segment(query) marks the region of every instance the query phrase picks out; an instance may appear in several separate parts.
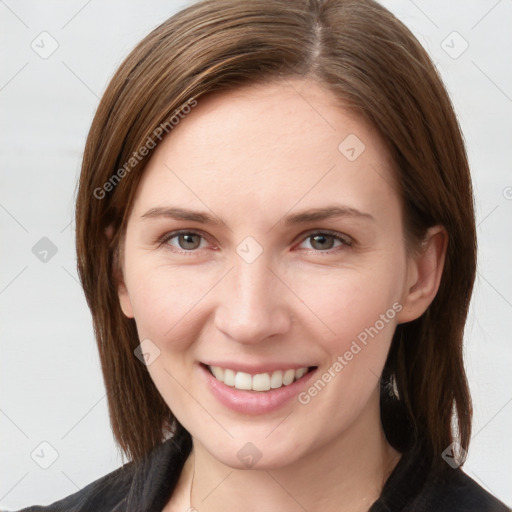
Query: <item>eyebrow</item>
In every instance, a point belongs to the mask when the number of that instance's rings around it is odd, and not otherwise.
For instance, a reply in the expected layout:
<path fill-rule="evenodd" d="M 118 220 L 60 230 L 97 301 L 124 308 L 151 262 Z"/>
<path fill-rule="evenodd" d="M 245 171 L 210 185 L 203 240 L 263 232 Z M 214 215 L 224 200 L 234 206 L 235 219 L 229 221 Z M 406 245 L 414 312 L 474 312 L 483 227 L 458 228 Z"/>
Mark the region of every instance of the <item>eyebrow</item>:
<path fill-rule="evenodd" d="M 298 213 L 287 215 L 281 219 L 285 226 L 292 226 L 314 221 L 326 220 L 331 218 L 344 217 L 358 218 L 375 221 L 375 219 L 372 215 L 347 206 L 331 206 L 322 208 L 312 208 Z M 192 221 L 208 225 L 217 226 L 223 224 L 224 222 L 206 212 L 176 207 L 157 207 L 149 210 L 141 216 L 142 219 L 169 218 L 176 220 L 181 220 Z"/>
<path fill-rule="evenodd" d="M 345 206 L 332 206 L 330 207 L 309 209 L 301 212 L 284 217 L 284 224 L 289 226 L 314 221 L 322 220 L 339 217 L 346 217 L 359 218 L 371 220 L 375 220 L 371 214 L 363 212 L 351 207 Z"/>

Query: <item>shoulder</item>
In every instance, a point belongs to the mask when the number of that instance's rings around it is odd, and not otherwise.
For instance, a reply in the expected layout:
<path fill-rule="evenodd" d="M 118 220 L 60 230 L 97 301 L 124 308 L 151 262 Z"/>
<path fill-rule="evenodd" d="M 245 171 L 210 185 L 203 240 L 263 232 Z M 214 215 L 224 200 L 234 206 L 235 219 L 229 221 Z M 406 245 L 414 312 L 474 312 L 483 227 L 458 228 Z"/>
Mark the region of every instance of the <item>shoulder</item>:
<path fill-rule="evenodd" d="M 76 512 L 95 511 L 99 512 L 116 510 L 126 496 L 130 488 L 133 479 L 135 464 L 131 462 L 89 484 L 79 491 L 47 506 L 32 506 L 24 509 L 18 512 Z"/>
<path fill-rule="evenodd" d="M 508 507 L 487 491 L 468 475 L 459 467 L 453 468 L 442 460 L 438 460 L 432 454 L 421 442 L 417 442 L 408 450 L 404 452 L 398 463 L 386 481 L 381 495 L 369 512 L 512 512 Z"/>
<path fill-rule="evenodd" d="M 423 490 L 411 506 L 410 510 L 430 512 L 510 512 L 509 508 L 486 490 L 459 468 L 455 469 L 450 469 L 438 472 L 435 476 L 428 480 Z"/>
<path fill-rule="evenodd" d="M 188 434 L 184 434 L 175 439 L 169 439 L 157 447 L 142 459 L 135 462 L 130 462 L 91 483 L 79 491 L 50 505 L 44 506 L 32 506 L 18 512 L 122 512 L 134 510 L 141 512 L 145 510 L 161 510 L 172 493 L 180 474 L 183 464 L 191 449 L 191 442 Z"/>

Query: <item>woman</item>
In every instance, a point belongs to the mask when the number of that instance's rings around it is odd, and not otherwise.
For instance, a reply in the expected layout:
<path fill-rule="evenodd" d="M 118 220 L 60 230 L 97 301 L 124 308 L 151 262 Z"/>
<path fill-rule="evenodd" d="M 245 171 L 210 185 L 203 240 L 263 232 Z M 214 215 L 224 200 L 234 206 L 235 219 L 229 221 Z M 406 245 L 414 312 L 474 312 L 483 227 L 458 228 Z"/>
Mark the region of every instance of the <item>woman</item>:
<path fill-rule="evenodd" d="M 161 25 L 139 44 L 117 71 L 100 103 L 86 145 L 76 207 L 78 269 L 95 325 L 115 438 L 132 462 L 45 510 L 208 511 L 224 510 L 423 511 L 499 511 L 508 509 L 461 471 L 471 432 L 471 404 L 462 361 L 462 337 L 475 274 L 475 226 L 470 177 L 462 137 L 447 94 L 426 53 L 402 23 L 373 1 L 206 0 L 192 5 Z"/>

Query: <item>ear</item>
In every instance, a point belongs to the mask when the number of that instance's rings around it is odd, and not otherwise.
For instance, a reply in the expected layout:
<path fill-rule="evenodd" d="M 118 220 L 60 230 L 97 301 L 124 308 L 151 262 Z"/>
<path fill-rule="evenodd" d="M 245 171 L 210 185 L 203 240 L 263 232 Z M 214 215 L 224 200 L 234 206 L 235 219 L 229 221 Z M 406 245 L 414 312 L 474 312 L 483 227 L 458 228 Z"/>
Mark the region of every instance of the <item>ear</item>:
<path fill-rule="evenodd" d="M 126 285 L 124 280 L 123 271 L 119 248 L 119 245 L 114 252 L 112 265 L 113 279 L 115 286 L 116 286 L 121 308 L 124 314 L 129 318 L 134 318 L 133 310 Z M 110 243 L 114 235 L 114 227 L 110 224 L 105 230 L 105 234 Z M 125 240 L 120 240 L 117 244 L 123 244 Z"/>
<path fill-rule="evenodd" d="M 134 318 L 133 310 L 132 307 L 127 288 L 123 280 L 118 281 L 117 290 L 121 308 L 124 314 L 129 318 Z"/>
<path fill-rule="evenodd" d="M 444 266 L 448 241 L 448 235 L 444 227 L 440 226 L 430 227 L 419 249 L 414 252 L 409 258 L 408 265 L 407 279 L 402 298 L 402 309 L 397 316 L 398 323 L 408 322 L 419 318 L 426 310 L 434 299 L 438 291 Z"/>

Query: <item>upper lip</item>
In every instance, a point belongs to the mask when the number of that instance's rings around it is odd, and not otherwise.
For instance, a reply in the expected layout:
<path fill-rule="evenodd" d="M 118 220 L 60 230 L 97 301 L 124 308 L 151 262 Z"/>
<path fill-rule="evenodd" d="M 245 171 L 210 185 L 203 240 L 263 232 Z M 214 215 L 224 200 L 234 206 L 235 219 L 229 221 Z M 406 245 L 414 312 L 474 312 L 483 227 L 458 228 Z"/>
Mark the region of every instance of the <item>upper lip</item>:
<path fill-rule="evenodd" d="M 203 361 L 202 364 L 209 366 L 217 366 L 226 369 L 230 369 L 239 372 L 244 372 L 253 375 L 263 373 L 267 373 L 279 370 L 284 370 L 304 368 L 310 368 L 316 365 L 305 363 L 291 363 L 287 362 L 283 363 L 275 362 L 252 364 L 250 363 L 227 361 Z"/>

